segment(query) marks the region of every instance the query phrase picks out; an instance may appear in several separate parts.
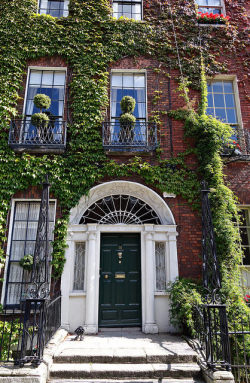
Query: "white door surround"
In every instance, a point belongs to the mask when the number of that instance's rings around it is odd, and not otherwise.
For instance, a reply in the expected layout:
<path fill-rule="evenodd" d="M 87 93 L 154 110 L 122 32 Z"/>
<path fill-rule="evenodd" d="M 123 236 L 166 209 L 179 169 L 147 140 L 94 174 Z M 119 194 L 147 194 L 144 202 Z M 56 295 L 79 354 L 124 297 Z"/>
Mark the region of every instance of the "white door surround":
<path fill-rule="evenodd" d="M 62 326 L 68 330 L 74 331 L 76 327 L 82 325 L 87 333 L 96 334 L 98 330 L 99 288 L 99 273 L 101 233 L 141 233 L 141 269 L 142 307 L 142 331 L 146 333 L 157 333 L 159 329 L 156 318 L 162 315 L 155 310 L 161 311 L 159 304 L 155 304 L 156 295 L 154 244 L 157 241 L 166 243 L 166 263 L 167 281 L 174 281 L 178 275 L 178 269 L 176 239 L 177 235 L 175 222 L 172 214 L 166 203 L 157 193 L 145 186 L 137 183 L 125 181 L 114 181 L 95 186 L 86 197 L 82 197 L 78 205 L 71 210 L 67 241 L 68 245 L 66 252 L 66 261 L 61 283 L 62 297 Z M 144 224 L 140 225 L 134 224 L 130 225 L 120 224 L 113 225 L 107 224 L 79 224 L 81 218 L 86 210 L 97 201 L 106 196 L 124 194 L 138 198 L 148 204 L 157 214 L 161 222 L 161 225 Z M 75 242 L 86 242 L 85 286 L 84 291 L 73 291 Z"/>

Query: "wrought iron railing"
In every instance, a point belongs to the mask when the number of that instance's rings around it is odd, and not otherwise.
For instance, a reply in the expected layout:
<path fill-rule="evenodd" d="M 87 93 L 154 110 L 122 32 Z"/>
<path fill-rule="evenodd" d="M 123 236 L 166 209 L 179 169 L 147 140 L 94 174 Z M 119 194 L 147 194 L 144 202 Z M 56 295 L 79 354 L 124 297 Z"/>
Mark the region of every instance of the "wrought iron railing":
<path fill-rule="evenodd" d="M 1 332 L 0 341 L 0 362 L 13 362 L 17 365 L 22 366 L 26 363 L 31 363 L 34 365 L 38 365 L 42 360 L 44 348 L 54 334 L 60 326 L 61 322 L 61 296 L 58 296 L 52 300 L 38 299 L 28 299 L 20 305 L 20 309 L 16 308 L 12 310 L 6 309 L 0 314 L 0 328 Z"/>
<path fill-rule="evenodd" d="M 250 383 L 250 318 L 243 312 L 235 312 L 233 318 L 227 316 L 226 304 L 222 304 L 220 295 L 221 283 L 220 273 L 215 241 L 209 198 L 209 191 L 206 184 L 203 181 L 202 200 L 202 222 L 203 244 L 203 283 L 206 293 L 206 304 L 194 307 L 193 312 L 194 330 L 196 339 L 198 339 L 198 347 L 203 360 L 209 368 L 213 370 L 217 369 L 232 370 L 237 383 Z"/>
<path fill-rule="evenodd" d="M 58 295 L 51 301 L 50 293 L 51 279 L 50 272 L 51 268 L 49 260 L 49 188 L 48 175 L 43 185 L 36 239 L 31 276 L 25 287 L 25 298 L 21 300 L 18 308 L 15 308 L 10 312 L 7 307 L 0 315 L 0 327 L 1 331 L 0 344 L 0 361 L 11 361 L 20 366 L 30 362 L 34 365 L 38 365 L 41 362 L 45 345 L 60 326 L 61 316 L 61 299 Z"/>
<path fill-rule="evenodd" d="M 42 151 L 46 150 L 61 151 L 65 150 L 66 146 L 67 127 L 67 123 L 60 118 L 55 118 L 49 122 L 47 126 L 36 127 L 31 124 L 30 118 L 13 120 L 11 124 L 9 135 L 9 143 L 10 147 L 17 151 L 25 150 L 34 151 Z"/>
<path fill-rule="evenodd" d="M 102 136 L 104 149 L 112 151 L 151 151 L 157 148 L 157 127 L 156 123 L 146 121 L 142 119 L 137 119 L 134 126 L 131 129 L 131 125 L 121 125 L 118 118 L 113 121 L 103 122 Z"/>

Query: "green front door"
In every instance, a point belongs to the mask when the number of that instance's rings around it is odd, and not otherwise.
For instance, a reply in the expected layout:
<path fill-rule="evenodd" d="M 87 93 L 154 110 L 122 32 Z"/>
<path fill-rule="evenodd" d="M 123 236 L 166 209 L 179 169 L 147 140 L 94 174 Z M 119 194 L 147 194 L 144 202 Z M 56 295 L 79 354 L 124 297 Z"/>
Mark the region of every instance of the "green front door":
<path fill-rule="evenodd" d="M 99 309 L 99 326 L 104 327 L 141 326 L 141 275 L 140 234 L 103 234 L 101 238 L 100 280 Z"/>

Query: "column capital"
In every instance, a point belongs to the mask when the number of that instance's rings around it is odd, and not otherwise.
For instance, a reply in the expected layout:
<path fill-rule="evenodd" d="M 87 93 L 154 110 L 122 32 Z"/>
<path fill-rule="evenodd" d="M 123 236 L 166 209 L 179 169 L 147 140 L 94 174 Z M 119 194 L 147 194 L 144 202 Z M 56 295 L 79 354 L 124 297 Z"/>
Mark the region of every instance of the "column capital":
<path fill-rule="evenodd" d="M 96 232 L 88 232 L 88 239 L 91 240 L 96 240 L 97 236 Z"/>
<path fill-rule="evenodd" d="M 146 232 L 145 235 L 146 241 L 153 241 L 153 234 L 155 233 L 151 232 Z"/>

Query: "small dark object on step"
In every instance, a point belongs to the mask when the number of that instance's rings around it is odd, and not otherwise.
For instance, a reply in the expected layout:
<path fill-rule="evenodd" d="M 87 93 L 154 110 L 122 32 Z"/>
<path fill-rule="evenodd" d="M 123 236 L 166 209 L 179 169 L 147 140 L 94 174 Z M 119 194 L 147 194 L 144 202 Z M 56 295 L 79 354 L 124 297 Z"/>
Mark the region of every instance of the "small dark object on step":
<path fill-rule="evenodd" d="M 74 341 L 78 341 L 78 340 L 82 341 L 83 340 L 84 330 L 82 326 L 80 326 L 75 330 L 76 336 L 74 340 Z"/>

